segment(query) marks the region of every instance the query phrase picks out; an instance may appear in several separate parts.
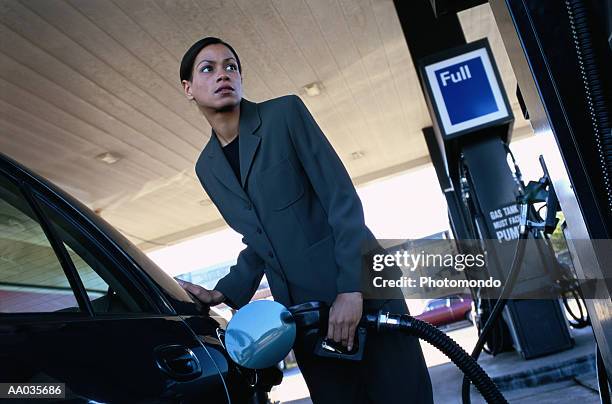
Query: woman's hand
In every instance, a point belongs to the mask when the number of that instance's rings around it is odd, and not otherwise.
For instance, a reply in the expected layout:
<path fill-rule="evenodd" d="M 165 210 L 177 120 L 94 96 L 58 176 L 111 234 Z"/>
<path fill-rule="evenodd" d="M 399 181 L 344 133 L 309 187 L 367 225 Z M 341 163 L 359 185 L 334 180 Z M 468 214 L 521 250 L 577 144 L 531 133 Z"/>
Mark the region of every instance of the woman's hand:
<path fill-rule="evenodd" d="M 349 351 L 352 350 L 355 335 L 355 331 L 361 319 L 363 307 L 363 301 L 361 292 L 351 292 L 349 293 L 342 293 L 338 294 L 329 312 L 329 318 L 327 338 L 332 339 L 337 342 L 341 342 Z"/>
<path fill-rule="evenodd" d="M 225 300 L 225 296 L 220 291 L 214 290 L 209 290 L 201 286 L 185 281 L 175 278 L 175 279 L 183 289 L 195 296 L 199 300 L 203 303 L 211 306 L 219 304 Z"/>

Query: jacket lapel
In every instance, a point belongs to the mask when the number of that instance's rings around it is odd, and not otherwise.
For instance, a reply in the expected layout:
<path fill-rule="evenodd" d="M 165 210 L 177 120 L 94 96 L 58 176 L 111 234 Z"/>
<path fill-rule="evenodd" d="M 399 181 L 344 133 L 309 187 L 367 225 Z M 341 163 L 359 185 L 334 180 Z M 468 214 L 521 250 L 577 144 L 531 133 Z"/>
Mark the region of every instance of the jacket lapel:
<path fill-rule="evenodd" d="M 238 196 L 247 201 L 250 200 L 249 199 L 235 176 L 233 171 L 224 155 L 222 148 L 213 129 L 211 137 L 206 147 L 208 156 L 212 161 L 211 165 L 212 171 L 219 181 L 223 183 L 227 188 Z"/>
<path fill-rule="evenodd" d="M 239 153 L 240 167 L 242 183 L 239 182 L 225 157 L 220 143 L 213 129 L 211 137 L 206 147 L 208 156 L 212 161 L 212 170 L 214 174 L 226 187 L 244 200 L 249 201 L 249 198 L 243 188 L 250 170 L 254 157 L 260 142 L 260 137 L 254 133 L 259 127 L 261 123 L 257 106 L 258 105 L 242 98 L 240 107 L 239 130 Z"/>
<path fill-rule="evenodd" d="M 242 187 L 244 188 L 253 160 L 261 139 L 260 136 L 255 133 L 261 123 L 257 104 L 249 101 L 242 98 L 241 105 L 239 127 L 239 145 L 240 161 L 241 183 Z"/>

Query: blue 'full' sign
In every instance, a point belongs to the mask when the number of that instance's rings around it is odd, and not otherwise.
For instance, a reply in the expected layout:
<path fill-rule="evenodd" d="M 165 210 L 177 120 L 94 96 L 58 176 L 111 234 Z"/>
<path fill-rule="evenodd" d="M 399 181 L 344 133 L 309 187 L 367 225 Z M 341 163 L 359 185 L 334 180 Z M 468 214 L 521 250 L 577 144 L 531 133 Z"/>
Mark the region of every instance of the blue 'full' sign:
<path fill-rule="evenodd" d="M 444 135 L 449 137 L 503 120 L 511 117 L 511 113 L 501 84 L 494 68 L 492 59 L 487 49 L 485 42 L 481 48 L 474 49 L 473 44 L 466 52 L 429 63 L 424 67 L 425 77 L 428 82 L 429 97 L 436 111 L 438 126 Z"/>

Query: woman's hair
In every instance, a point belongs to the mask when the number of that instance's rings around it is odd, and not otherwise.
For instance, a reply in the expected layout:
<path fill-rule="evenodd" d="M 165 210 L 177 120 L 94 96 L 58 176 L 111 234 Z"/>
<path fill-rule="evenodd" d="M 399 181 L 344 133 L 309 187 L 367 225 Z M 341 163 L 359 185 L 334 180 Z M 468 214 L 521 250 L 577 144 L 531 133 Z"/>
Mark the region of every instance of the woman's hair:
<path fill-rule="evenodd" d="M 238 71 L 242 74 L 240 61 L 236 52 L 229 44 L 218 38 L 214 37 L 206 37 L 196 42 L 187 50 L 182 59 L 180 66 L 180 77 L 181 83 L 183 80 L 192 81 L 192 71 L 194 62 L 196 57 L 201 50 L 207 46 L 214 44 L 221 44 L 227 47 L 233 54 L 237 63 Z"/>

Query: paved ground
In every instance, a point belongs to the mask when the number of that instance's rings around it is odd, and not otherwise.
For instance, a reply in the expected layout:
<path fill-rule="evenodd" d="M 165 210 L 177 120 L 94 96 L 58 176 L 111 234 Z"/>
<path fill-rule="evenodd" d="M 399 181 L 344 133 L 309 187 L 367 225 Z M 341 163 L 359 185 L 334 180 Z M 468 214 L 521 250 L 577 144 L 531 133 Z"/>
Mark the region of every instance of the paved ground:
<path fill-rule="evenodd" d="M 573 330 L 572 334 L 577 345 L 573 348 L 557 354 L 525 361 L 515 353 L 505 353 L 492 358 L 484 353 L 479 362 L 491 377 L 498 379 L 504 388 L 502 392 L 510 403 L 532 404 L 565 403 L 594 404 L 599 402 L 596 377 L 593 365 L 594 342 L 591 328 L 580 330 Z M 444 355 L 427 343 L 421 343 L 428 366 L 434 390 L 434 399 L 436 403 L 447 404 L 461 403 L 460 392 L 462 374 Z M 277 402 L 292 404 L 309 404 L 308 391 L 298 368 L 287 370 L 282 384 L 273 390 L 271 398 Z M 466 322 L 444 331 L 466 350 L 470 352 L 477 339 L 477 331 Z M 485 402 L 475 389 L 472 389 L 472 402 L 480 404 Z M 559 380 L 554 383 L 549 380 Z"/>
<path fill-rule="evenodd" d="M 566 380 L 561 382 L 545 384 L 539 386 L 502 392 L 509 403 L 532 404 L 555 404 L 566 403 L 595 404 L 600 402 L 597 390 L 596 372 L 591 372 L 578 378 Z M 432 373 L 432 378 L 434 385 L 434 399 L 435 403 L 453 404 L 461 404 L 461 399 L 460 387 L 462 375 L 458 374 L 452 379 L 445 382 L 438 379 L 434 379 Z M 485 402 L 475 389 L 472 389 L 471 400 L 472 404 L 484 404 Z M 310 399 L 306 399 L 290 403 L 293 404 L 304 404 L 311 403 Z M 446 388 L 452 385 L 452 388 Z"/>
<path fill-rule="evenodd" d="M 511 352 L 492 357 L 485 354 L 478 362 L 493 379 L 504 380 L 502 392 L 509 402 L 525 404 L 530 403 L 544 404 L 549 403 L 578 403 L 582 404 L 599 403 L 596 375 L 594 371 L 594 341 L 591 328 L 580 330 L 574 330 L 572 334 L 576 344 L 572 349 L 537 359 L 523 360 L 515 353 Z M 434 399 L 435 403 L 454 404 L 461 404 L 461 383 L 463 375 L 454 365 L 447 363 L 428 368 L 434 388 Z M 472 388 L 472 403 L 477 404 L 485 402 L 476 390 Z M 552 383 L 544 383 L 551 380 L 559 380 Z M 551 374 L 551 368 L 556 371 Z"/>

